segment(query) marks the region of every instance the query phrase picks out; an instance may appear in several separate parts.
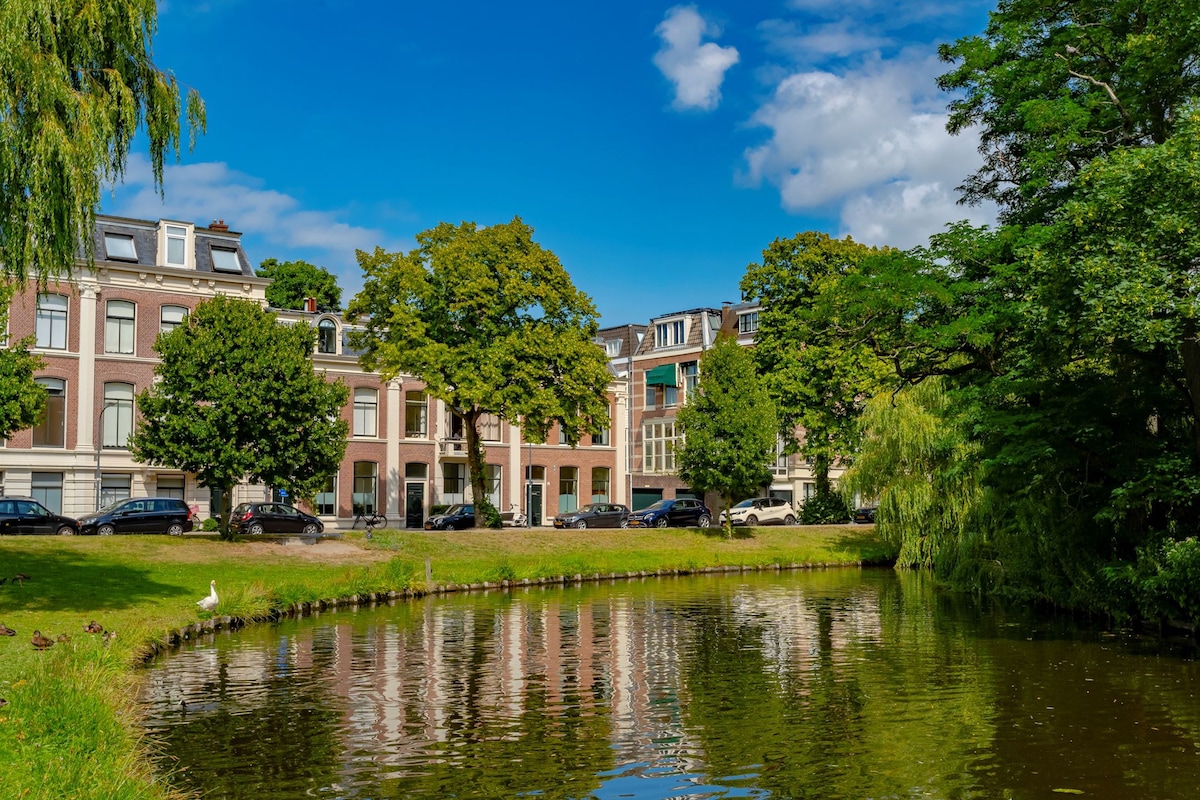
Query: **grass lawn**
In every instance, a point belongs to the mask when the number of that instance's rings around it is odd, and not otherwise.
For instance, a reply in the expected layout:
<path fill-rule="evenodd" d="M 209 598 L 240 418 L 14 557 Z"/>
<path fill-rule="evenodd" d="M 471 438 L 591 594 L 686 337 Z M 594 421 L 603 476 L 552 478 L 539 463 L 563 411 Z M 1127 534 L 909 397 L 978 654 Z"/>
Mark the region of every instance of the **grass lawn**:
<path fill-rule="evenodd" d="M 257 619 L 295 603 L 394 590 L 424 590 L 427 559 L 436 584 L 448 584 L 646 571 L 695 570 L 709 566 L 883 562 L 891 555 L 870 527 L 816 526 L 739 531 L 728 540 L 719 529 L 615 530 L 524 530 L 440 532 L 382 531 L 368 543 L 360 533 L 310 546 L 253 541 L 221 542 L 209 536 L 49 537 L 0 537 L 0 603 L 0 622 L 17 631 L 17 636 L 0 636 L 0 725 L 0 798 L 170 798 L 170 789 L 154 782 L 143 757 L 135 718 L 136 664 L 164 634 L 210 616 L 195 605 L 215 579 L 221 601 L 215 614 Z M 65 632 L 71 639 L 41 652 L 29 643 L 35 629 L 54 639 Z M 82 630 L 93 619 L 118 636 L 108 644 Z M 18 573 L 28 574 L 28 582 L 11 580 Z"/>

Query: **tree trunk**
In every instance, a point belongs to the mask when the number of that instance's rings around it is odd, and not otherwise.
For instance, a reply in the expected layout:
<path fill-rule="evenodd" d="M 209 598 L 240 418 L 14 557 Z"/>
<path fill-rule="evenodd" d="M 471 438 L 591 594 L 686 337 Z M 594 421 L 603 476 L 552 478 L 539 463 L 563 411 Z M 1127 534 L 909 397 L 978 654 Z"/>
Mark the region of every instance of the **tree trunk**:
<path fill-rule="evenodd" d="M 464 432 L 466 437 L 468 461 L 468 475 L 472 491 L 472 500 L 474 511 L 475 527 L 487 527 L 487 518 L 485 514 L 486 494 L 485 454 L 478 427 L 480 412 L 475 409 L 461 412 L 464 422 Z"/>
<path fill-rule="evenodd" d="M 226 541 L 233 541 L 234 534 L 230 524 L 230 519 L 232 508 L 231 500 L 233 485 L 229 485 L 215 488 L 220 493 L 221 503 L 221 508 L 218 517 L 218 530 L 220 539 Z M 214 490 L 210 486 L 210 493 Z"/>
<path fill-rule="evenodd" d="M 732 516 L 728 513 L 732 506 L 732 494 L 722 494 L 721 498 L 725 508 L 720 512 L 721 516 L 720 518 L 724 520 L 724 525 L 725 533 L 727 538 L 732 539 L 733 535 Z"/>
<path fill-rule="evenodd" d="M 824 455 L 819 455 L 814 457 L 813 470 L 815 486 L 815 497 L 819 498 L 823 500 L 831 494 L 831 487 L 829 477 L 830 461 L 828 457 Z"/>

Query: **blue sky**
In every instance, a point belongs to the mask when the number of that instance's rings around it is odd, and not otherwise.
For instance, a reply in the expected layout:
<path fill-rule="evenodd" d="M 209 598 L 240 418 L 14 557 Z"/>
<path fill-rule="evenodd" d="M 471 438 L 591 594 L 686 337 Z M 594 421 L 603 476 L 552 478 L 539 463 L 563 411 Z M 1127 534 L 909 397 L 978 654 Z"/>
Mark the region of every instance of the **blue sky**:
<path fill-rule="evenodd" d="M 596 303 L 603 325 L 643 322 L 658 314 L 738 300 L 738 280 L 772 240 L 812 228 L 874 244 L 913 246 L 955 219 L 991 222 L 993 210 L 956 206 L 954 188 L 979 162 L 973 135 L 950 137 L 944 130 L 947 97 L 936 89 L 936 44 L 981 31 L 992 3 L 854 0 L 720 0 L 692 4 L 631 0 L 596 2 L 356 2 L 352 0 L 173 0 L 161 3 L 154 60 L 204 96 L 209 130 L 165 175 L 165 201 L 153 193 L 143 147 L 131 158 L 126 179 L 104 202 L 104 212 L 147 218 L 169 217 L 204 224 L 218 217 L 243 234 L 249 258 L 305 259 L 336 272 L 346 300 L 362 286 L 354 249 L 409 250 L 417 233 L 442 221 L 493 224 L 520 215 Z"/>

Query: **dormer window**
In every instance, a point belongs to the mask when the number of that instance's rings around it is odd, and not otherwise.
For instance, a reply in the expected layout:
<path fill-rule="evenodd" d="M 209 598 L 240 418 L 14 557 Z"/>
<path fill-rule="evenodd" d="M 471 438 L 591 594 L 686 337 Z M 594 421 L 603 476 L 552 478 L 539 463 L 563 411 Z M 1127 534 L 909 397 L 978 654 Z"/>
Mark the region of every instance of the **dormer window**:
<path fill-rule="evenodd" d="M 160 220 L 157 229 L 157 265 L 178 268 L 194 268 L 194 226 L 188 223 Z"/>
<path fill-rule="evenodd" d="M 606 354 L 609 358 L 620 356 L 621 346 L 621 340 L 617 339 L 618 340 L 608 340 L 604 343 Z"/>
<path fill-rule="evenodd" d="M 108 260 L 137 261 L 137 255 L 133 235 L 104 232 L 104 239 L 106 255 Z"/>
<path fill-rule="evenodd" d="M 757 332 L 758 328 L 758 310 L 740 314 L 738 318 L 739 330 L 739 334 L 745 335 Z"/>
<path fill-rule="evenodd" d="M 214 270 L 225 272 L 239 273 L 242 271 L 238 256 L 236 249 L 231 249 L 214 246 L 210 246 L 210 251 Z"/>
<path fill-rule="evenodd" d="M 655 325 L 656 334 L 656 347 L 661 348 L 679 346 L 686 344 L 685 320 L 679 320 L 659 323 Z"/>
<path fill-rule="evenodd" d="M 181 226 L 167 225 L 165 229 L 166 245 L 166 265 L 186 267 L 187 237 L 187 229 Z"/>
<path fill-rule="evenodd" d="M 326 354 L 336 354 L 336 350 L 337 334 L 336 325 L 333 320 L 326 318 L 319 321 L 317 328 L 317 348 L 319 353 Z"/>

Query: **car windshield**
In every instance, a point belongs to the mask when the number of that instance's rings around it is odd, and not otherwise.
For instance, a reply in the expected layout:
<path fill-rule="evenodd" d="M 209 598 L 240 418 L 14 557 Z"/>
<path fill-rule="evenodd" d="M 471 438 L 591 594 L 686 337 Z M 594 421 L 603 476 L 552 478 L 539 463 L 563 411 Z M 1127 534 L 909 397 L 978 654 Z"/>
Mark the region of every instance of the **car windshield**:
<path fill-rule="evenodd" d="M 473 506 L 467 505 L 453 505 L 447 509 L 444 513 L 449 516 L 468 514 L 473 514 Z"/>
<path fill-rule="evenodd" d="M 598 513 L 606 510 L 606 505 L 590 504 L 579 509 L 576 513 Z"/>
<path fill-rule="evenodd" d="M 669 509 L 674 501 L 670 500 L 660 500 L 642 510 L 648 512 Z"/>
<path fill-rule="evenodd" d="M 113 502 L 100 508 L 97 513 L 108 513 L 123 505 L 127 501 L 124 499 Z"/>
<path fill-rule="evenodd" d="M 747 508 L 752 507 L 754 502 L 753 499 L 747 499 L 735 505 L 733 508 Z"/>

